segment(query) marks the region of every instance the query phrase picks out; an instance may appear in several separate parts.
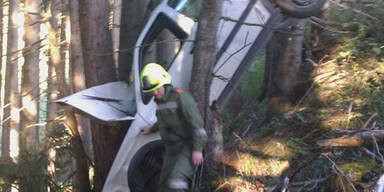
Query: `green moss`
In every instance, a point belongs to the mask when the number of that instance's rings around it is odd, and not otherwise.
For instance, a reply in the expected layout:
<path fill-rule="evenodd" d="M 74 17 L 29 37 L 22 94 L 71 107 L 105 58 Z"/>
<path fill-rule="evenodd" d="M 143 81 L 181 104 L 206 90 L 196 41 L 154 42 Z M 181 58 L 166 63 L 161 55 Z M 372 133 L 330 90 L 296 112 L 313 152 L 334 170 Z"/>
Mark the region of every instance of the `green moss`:
<path fill-rule="evenodd" d="M 348 176 L 354 181 L 360 181 L 365 174 L 374 168 L 374 162 L 366 160 L 362 161 L 350 162 L 345 163 L 338 167 L 342 170 L 344 174 Z"/>

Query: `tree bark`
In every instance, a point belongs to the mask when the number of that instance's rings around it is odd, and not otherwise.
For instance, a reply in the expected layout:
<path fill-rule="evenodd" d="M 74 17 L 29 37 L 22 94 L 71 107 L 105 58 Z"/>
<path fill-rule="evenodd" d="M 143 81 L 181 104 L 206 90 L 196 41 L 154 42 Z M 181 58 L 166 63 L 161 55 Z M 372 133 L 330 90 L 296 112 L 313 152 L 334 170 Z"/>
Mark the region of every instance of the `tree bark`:
<path fill-rule="evenodd" d="M 118 74 L 119 80 L 128 82 L 132 81 L 131 77 L 131 73 L 133 57 L 133 51 L 138 37 L 142 27 L 142 24 L 146 6 L 149 0 L 122 0 L 122 6 L 120 28 L 119 50 L 118 69 Z"/>
<path fill-rule="evenodd" d="M 198 103 L 199 110 L 201 111 L 203 116 L 205 117 L 208 110 L 209 102 L 209 94 L 210 86 L 212 79 L 212 75 L 211 75 L 214 63 L 215 63 L 215 57 L 211 57 L 217 52 L 216 38 L 217 39 L 216 35 L 218 30 L 219 19 L 221 15 L 221 10 L 222 2 L 218 0 L 208 0 L 202 2 L 202 8 L 200 11 L 199 23 L 195 43 L 195 48 L 196 52 L 194 55 L 194 60 L 193 64 L 191 80 L 190 89 L 195 99 Z"/>
<path fill-rule="evenodd" d="M 85 70 L 86 86 L 90 87 L 117 80 L 113 60 L 112 40 L 110 27 L 108 25 L 109 9 L 110 5 L 108 0 L 85 0 L 79 1 L 80 19 L 80 24 Z M 116 129 L 101 124 L 95 121 L 91 121 L 91 127 L 95 159 L 95 185 L 94 191 L 101 191 L 109 171 L 123 138 Z"/>
<path fill-rule="evenodd" d="M 72 83 L 73 91 L 76 92 L 86 88 L 85 81 L 85 77 L 83 57 L 81 42 L 81 38 L 79 22 L 79 10 L 77 1 L 70 1 L 69 5 L 71 26 L 70 56 L 72 73 Z M 80 116 L 76 115 L 76 119 L 78 119 L 78 122 L 82 122 L 78 128 L 83 140 L 84 147 L 86 151 L 88 156 L 90 156 L 90 133 L 89 120 Z"/>
<path fill-rule="evenodd" d="M 20 112 L 20 125 L 22 134 L 21 145 L 22 149 L 30 151 L 34 150 L 39 140 L 39 133 L 37 124 L 39 120 L 39 88 L 39 58 L 40 36 L 39 38 L 40 30 L 40 13 L 41 9 L 39 0 L 25 0 L 24 17 L 24 27 L 25 31 L 24 35 L 25 47 L 23 52 L 24 62 L 22 69 L 21 98 L 22 109 Z"/>
<path fill-rule="evenodd" d="M 18 59 L 19 55 L 18 38 L 18 29 L 22 26 L 19 26 L 16 15 L 18 14 L 19 6 L 17 1 L 13 0 L 9 0 L 8 28 L 7 51 L 6 68 L 5 79 L 4 94 L 4 112 L 3 116 L 2 149 L 2 158 L 12 158 L 15 162 L 19 154 L 19 136 L 20 132 L 19 113 L 18 113 L 20 106 L 20 92 L 18 84 L 19 80 L 18 71 Z M 11 191 L 11 184 L 7 184 L 2 188 L 3 192 Z"/>
<path fill-rule="evenodd" d="M 19 97 L 20 93 L 18 85 L 18 62 L 17 60 L 19 55 L 18 38 L 18 30 L 19 26 L 15 16 L 18 12 L 19 8 L 18 2 L 14 0 L 10 0 L 9 3 L 8 37 L 7 46 L 7 58 L 5 79 L 6 85 L 5 83 L 4 104 L 5 108 L 4 110 L 3 123 L 2 144 L 2 157 L 10 157 L 14 158 L 17 157 L 19 148 L 19 130 L 20 132 L 18 110 L 20 106 L 20 101 Z M 14 147 L 12 151 L 10 149 L 11 146 Z M 9 138 L 12 137 L 12 140 Z"/>
<path fill-rule="evenodd" d="M 78 1 L 69 1 L 70 18 L 71 28 L 70 53 L 70 60 L 72 75 L 72 87 L 74 92 L 77 92 L 81 90 L 86 88 L 85 81 L 84 66 L 82 49 L 81 42 L 81 38 L 79 22 L 79 6 Z M 81 170 L 86 171 L 89 167 L 88 158 L 92 157 L 90 152 L 91 146 L 90 142 L 91 140 L 91 133 L 90 129 L 89 120 L 77 114 L 72 114 L 75 116 L 69 115 L 76 123 L 73 128 L 77 130 L 77 137 L 75 141 L 78 142 L 79 148 L 81 145 L 84 149 L 84 151 L 79 149 L 74 165 L 76 170 Z M 90 191 L 90 183 L 88 179 L 89 175 L 84 173 L 80 178 L 73 178 L 73 183 L 74 191 L 78 191 L 80 192 L 85 190 Z"/>
<path fill-rule="evenodd" d="M 264 83 L 264 87 L 268 97 L 268 109 L 272 112 L 277 112 L 295 101 L 298 97 L 297 92 L 297 88 L 299 84 L 298 80 L 300 68 L 302 64 L 302 50 L 304 39 L 303 33 L 306 21 L 301 19 L 296 25 L 285 30 L 284 33 L 280 32 L 275 32 L 275 33 L 267 45 L 266 52 L 266 63 Z"/>
<path fill-rule="evenodd" d="M 57 83 L 59 92 L 59 97 L 67 96 L 70 92 L 69 87 L 66 82 L 65 77 L 65 66 L 64 59 L 62 53 L 63 48 L 58 41 L 62 39 L 58 34 L 58 30 L 63 30 L 58 27 L 59 15 L 63 8 L 65 4 L 61 1 L 52 1 L 51 4 L 52 17 L 51 21 L 48 25 L 49 33 L 48 37 L 50 45 L 50 58 L 55 70 Z M 76 164 L 76 169 L 75 173 L 73 177 L 73 191 L 90 191 L 90 184 L 88 171 L 88 159 L 85 153 L 81 140 L 77 127 L 77 122 L 74 113 L 64 108 L 64 113 L 66 117 L 65 123 L 67 127 L 71 130 L 72 134 L 72 144 L 74 148 L 74 157 Z M 63 25 L 59 27 L 63 27 Z"/>
<path fill-rule="evenodd" d="M 222 131 L 220 126 L 212 126 L 214 116 L 212 111 L 210 110 L 209 105 L 210 86 L 212 79 L 212 71 L 215 61 L 215 57 L 211 57 L 217 52 L 216 38 L 217 39 L 216 35 L 218 30 L 219 21 L 221 14 L 222 5 L 223 1 L 219 0 L 207 0 L 202 2 L 202 8 L 200 11 L 199 22 L 195 44 L 195 49 L 190 88 L 191 92 L 198 104 L 199 109 L 203 116 L 209 139 L 207 148 L 206 159 L 209 164 L 214 163 L 214 160 L 219 158 L 220 154 L 214 153 L 223 146 L 222 142 L 216 138 L 222 138 Z M 217 118 L 215 122 L 220 122 Z M 219 123 L 214 125 L 220 125 Z"/>
<path fill-rule="evenodd" d="M 3 72 L 2 69 L 3 63 L 1 58 L 0 63 L 0 72 L 1 70 L 0 77 L 0 87 L 2 87 L 4 83 L 4 81 L 2 81 L 3 75 L 2 77 Z M 0 11 L 0 31 L 3 31 L 3 20 L 4 14 L 3 15 L 3 10 L 1 7 Z M 3 102 L 1 98 L 0 101 L 0 116 L 1 118 L 4 112 Z M 3 33 L 0 33 L 0 44 L 3 45 Z M 3 55 L 3 46 L 0 46 L 0 54 Z M 4 4 L 4 1 L 2 0 L 0 0 L 0 5 L 2 5 Z M 2 95 L 2 90 L 0 90 L 0 95 Z M 2 7 L 4 6 L 0 6 Z"/>

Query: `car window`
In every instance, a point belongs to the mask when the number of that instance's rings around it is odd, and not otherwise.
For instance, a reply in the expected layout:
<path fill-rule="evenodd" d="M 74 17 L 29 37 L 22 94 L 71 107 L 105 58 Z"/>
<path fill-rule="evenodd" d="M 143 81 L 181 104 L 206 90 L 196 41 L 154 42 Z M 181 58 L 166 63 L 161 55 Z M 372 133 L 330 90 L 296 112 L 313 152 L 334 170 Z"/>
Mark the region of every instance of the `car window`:
<path fill-rule="evenodd" d="M 169 69 L 173 61 L 176 57 L 180 51 L 186 38 L 187 38 L 187 34 L 174 22 L 169 18 L 162 14 L 158 16 L 145 37 L 143 42 L 140 47 L 140 72 L 146 64 L 153 62 L 161 65 L 167 70 Z M 151 94 L 146 93 L 142 93 L 143 102 L 146 104 L 151 100 Z"/>

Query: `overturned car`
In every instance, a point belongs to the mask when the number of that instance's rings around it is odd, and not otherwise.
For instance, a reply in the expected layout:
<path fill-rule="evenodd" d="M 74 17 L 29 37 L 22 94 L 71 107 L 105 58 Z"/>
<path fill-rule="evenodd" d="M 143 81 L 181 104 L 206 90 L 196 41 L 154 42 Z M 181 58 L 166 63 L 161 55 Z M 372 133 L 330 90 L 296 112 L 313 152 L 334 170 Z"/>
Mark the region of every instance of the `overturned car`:
<path fill-rule="evenodd" d="M 162 164 L 162 156 L 164 149 L 158 133 L 146 135 L 139 134 L 139 128 L 145 125 L 153 125 L 156 121 L 156 105 L 153 99 L 149 94 L 142 92 L 139 79 L 141 71 L 146 63 L 154 62 L 162 64 L 172 76 L 174 86 L 188 89 L 192 69 L 194 42 L 198 22 L 194 18 L 198 9 L 197 0 L 163 0 L 151 13 L 136 43 L 132 68 L 133 82 L 114 82 L 89 88 L 59 100 L 58 102 L 72 107 L 102 121 L 111 122 L 128 122 L 129 127 L 124 140 L 115 159 L 104 186 L 103 191 L 126 192 L 156 191 L 156 187 Z M 296 18 L 311 16 L 322 8 L 325 0 L 319 0 L 306 4 L 300 4 L 292 0 L 232 0 L 223 2 L 222 17 L 230 18 L 239 22 L 220 20 L 217 42 L 218 51 L 213 72 L 215 77 L 212 82 L 211 89 L 210 101 L 217 101 L 218 105 L 222 106 L 234 87 L 251 64 L 256 56 L 271 37 L 273 30 L 289 23 Z M 166 55 L 160 52 L 165 49 L 169 50 Z M 250 23 L 255 25 L 246 25 Z"/>

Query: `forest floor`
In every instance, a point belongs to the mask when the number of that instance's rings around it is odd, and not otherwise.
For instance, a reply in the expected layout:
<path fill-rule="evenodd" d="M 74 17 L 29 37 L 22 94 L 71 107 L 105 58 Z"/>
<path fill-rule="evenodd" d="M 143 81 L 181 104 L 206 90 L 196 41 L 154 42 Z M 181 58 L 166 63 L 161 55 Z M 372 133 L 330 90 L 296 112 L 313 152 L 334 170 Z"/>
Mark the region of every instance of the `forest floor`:
<path fill-rule="evenodd" d="M 230 122 L 226 122 L 225 132 L 226 137 L 223 167 L 217 170 L 217 179 L 214 184 L 214 191 L 222 192 L 226 191 L 241 192 L 261 192 L 284 188 L 295 191 L 370 191 L 375 185 L 377 180 L 384 172 L 384 162 L 382 144 L 379 137 L 372 137 L 358 145 L 347 139 L 357 133 L 383 129 L 384 95 L 384 62 L 381 58 L 360 59 L 350 52 L 344 51 L 339 47 L 335 47 L 327 56 L 313 67 L 312 76 L 307 91 L 297 103 L 278 114 L 267 115 L 264 104 L 245 106 L 244 111 Z M 332 146 L 323 146 L 324 140 L 346 138 L 348 142 Z M 345 133 L 351 130 L 351 134 Z M 253 107 L 253 111 L 248 109 Z"/>

